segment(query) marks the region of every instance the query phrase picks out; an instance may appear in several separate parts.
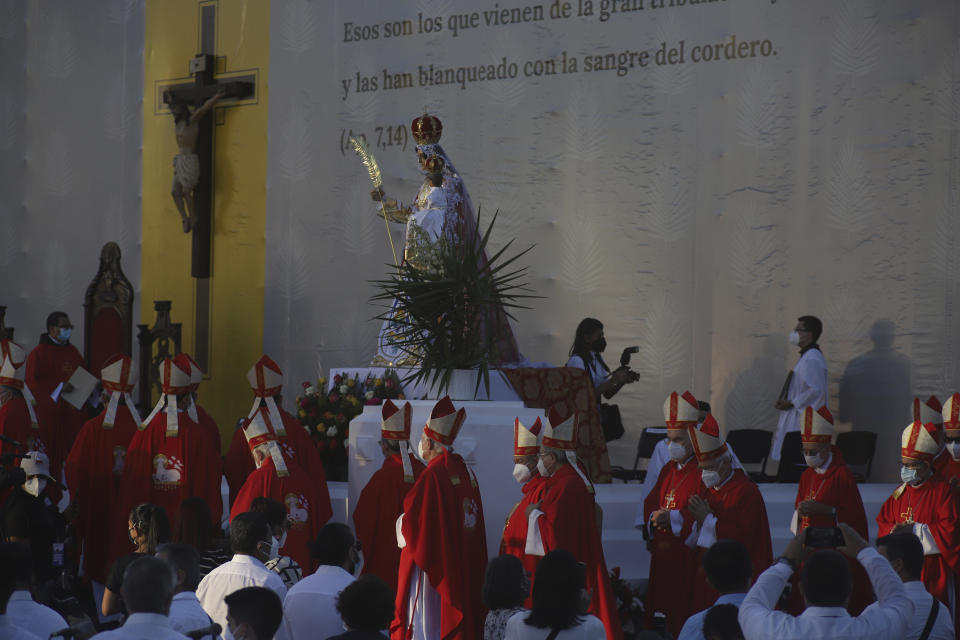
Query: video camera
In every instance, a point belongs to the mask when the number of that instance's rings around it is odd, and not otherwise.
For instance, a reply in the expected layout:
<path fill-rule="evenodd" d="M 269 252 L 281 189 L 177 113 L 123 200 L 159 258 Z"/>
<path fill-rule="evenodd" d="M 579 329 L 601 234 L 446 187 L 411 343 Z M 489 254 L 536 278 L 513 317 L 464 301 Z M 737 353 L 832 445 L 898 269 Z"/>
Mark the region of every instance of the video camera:
<path fill-rule="evenodd" d="M 620 366 L 618 370 L 625 370 L 627 374 L 627 383 L 633 383 L 638 381 L 640 377 L 638 373 L 632 370 L 629 366 L 631 355 L 639 352 L 639 346 L 632 346 L 624 349 L 620 357 Z"/>

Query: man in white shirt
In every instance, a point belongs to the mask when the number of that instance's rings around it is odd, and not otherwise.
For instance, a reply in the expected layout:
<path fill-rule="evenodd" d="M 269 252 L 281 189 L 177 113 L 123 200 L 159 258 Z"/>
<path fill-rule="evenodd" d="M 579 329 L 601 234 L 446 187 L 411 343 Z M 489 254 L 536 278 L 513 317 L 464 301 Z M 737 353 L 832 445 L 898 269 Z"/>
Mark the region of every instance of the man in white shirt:
<path fill-rule="evenodd" d="M 40 640 L 40 636 L 28 631 L 29 626 L 25 628 L 12 622 L 7 613 L 8 602 L 17 587 L 17 568 L 18 559 L 22 554 L 22 547 L 18 543 L 0 543 L 0 640 Z M 27 561 L 33 562 L 28 554 Z"/>
<path fill-rule="evenodd" d="M 202 607 L 212 619 L 223 627 L 227 627 L 227 606 L 224 600 L 226 596 L 244 587 L 259 586 L 268 588 L 275 592 L 281 600 L 286 596 L 286 588 L 279 576 L 264 565 L 267 560 L 278 555 L 278 542 L 274 537 L 265 517 L 261 514 L 247 512 L 236 515 L 231 521 L 230 534 L 231 546 L 235 554 L 230 561 L 216 568 L 202 579 L 196 593 Z M 290 637 L 282 624 L 275 637 L 279 640 L 286 640 Z"/>
<path fill-rule="evenodd" d="M 316 572 L 304 578 L 290 589 L 283 603 L 284 616 L 293 640 L 307 640 L 315 638 L 325 638 L 343 633 L 343 622 L 336 608 L 336 600 L 340 592 L 354 581 L 354 573 L 359 565 L 360 552 L 359 545 L 349 527 L 341 523 L 329 523 L 321 529 L 313 546 L 313 554 L 320 564 Z"/>
<path fill-rule="evenodd" d="M 176 576 L 174 594 L 168 615 L 172 628 L 184 634 L 209 627 L 213 621 L 203 609 L 195 592 L 199 582 L 199 554 L 195 548 L 186 543 L 165 543 L 157 547 L 156 557 L 167 563 Z"/>
<path fill-rule="evenodd" d="M 43 638 L 48 638 L 50 634 L 68 627 L 67 623 L 61 615 L 52 609 L 33 600 L 30 589 L 32 580 L 33 568 L 29 549 L 23 543 L 9 543 L 16 552 L 15 570 L 16 574 L 16 589 L 11 596 L 7 604 L 6 617 L 14 627 L 26 629 Z"/>
<path fill-rule="evenodd" d="M 907 596 L 913 604 L 913 613 L 903 640 L 949 640 L 955 640 L 955 631 L 948 607 L 934 598 L 926 589 L 920 578 L 924 563 L 924 555 L 923 546 L 918 537 L 910 531 L 903 531 L 878 538 L 876 542 L 877 551 L 890 562 L 891 566 L 903 582 Z M 878 607 L 875 603 L 868 606 L 867 610 Z M 931 626 L 926 636 L 923 635 L 928 625 Z"/>
<path fill-rule="evenodd" d="M 267 640 L 278 636 L 278 631 L 283 623 L 283 613 L 281 600 L 274 591 L 264 587 L 245 587 L 226 596 L 224 600 L 227 607 L 227 626 L 224 630 L 224 637 L 240 640 Z"/>
<path fill-rule="evenodd" d="M 707 580 L 720 594 L 713 606 L 727 604 L 739 607 L 745 597 L 752 578 L 752 568 L 749 552 L 743 544 L 734 540 L 719 540 L 712 545 L 703 556 L 703 565 Z M 708 609 L 692 614 L 684 623 L 677 640 L 704 640 L 703 625 Z"/>
<path fill-rule="evenodd" d="M 174 594 L 175 580 L 174 573 L 166 563 L 152 555 L 136 559 L 124 572 L 122 593 L 129 615 L 123 625 L 116 629 L 97 634 L 90 640 L 186 640 L 187 636 L 176 631 L 172 628 L 167 614 Z"/>
<path fill-rule="evenodd" d="M 878 599 L 877 607 L 852 618 L 845 609 L 852 590 L 852 579 L 846 559 L 834 550 L 817 551 L 805 559 L 800 585 L 807 609 L 798 617 L 774 609 L 785 585 L 803 556 L 801 536 L 795 537 L 775 564 L 761 574 L 741 604 L 738 618 L 746 640 L 765 640 L 772 637 L 781 640 L 878 640 L 882 638 L 903 638 L 914 608 L 906 594 L 903 584 L 888 562 L 849 526 L 842 522 L 839 527 L 843 533 L 845 545 L 839 549 L 847 556 L 856 558 L 866 570 Z"/>
<path fill-rule="evenodd" d="M 783 441 L 786 433 L 799 430 L 804 410 L 809 406 L 817 409 L 828 404 L 828 372 L 826 362 L 817 342 L 822 332 L 822 322 L 816 317 L 808 315 L 799 317 L 794 330 L 789 337 L 790 343 L 800 348 L 800 357 L 789 376 L 780 397 L 775 403 L 775 407 L 780 413 L 777 429 L 772 441 L 768 468 L 772 469 L 771 473 L 775 474 L 780 460 Z"/>

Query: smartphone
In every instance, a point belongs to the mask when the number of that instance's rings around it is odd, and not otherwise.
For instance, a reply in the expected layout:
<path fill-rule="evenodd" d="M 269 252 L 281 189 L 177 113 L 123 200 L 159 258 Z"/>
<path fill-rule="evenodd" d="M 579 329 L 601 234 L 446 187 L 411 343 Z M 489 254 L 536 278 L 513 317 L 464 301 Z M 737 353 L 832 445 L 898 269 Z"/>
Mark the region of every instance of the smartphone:
<path fill-rule="evenodd" d="M 808 527 L 805 534 L 804 545 L 808 547 L 817 548 L 832 548 L 841 547 L 846 544 L 842 531 L 839 527 Z"/>

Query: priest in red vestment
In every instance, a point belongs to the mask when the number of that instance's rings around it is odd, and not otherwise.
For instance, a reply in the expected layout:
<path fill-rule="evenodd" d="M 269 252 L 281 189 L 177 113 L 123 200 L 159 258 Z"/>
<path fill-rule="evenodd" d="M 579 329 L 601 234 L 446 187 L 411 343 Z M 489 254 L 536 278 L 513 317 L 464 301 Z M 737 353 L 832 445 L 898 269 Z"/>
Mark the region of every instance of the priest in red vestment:
<path fill-rule="evenodd" d="M 603 622 L 608 640 L 623 638 L 622 627 L 604 558 L 597 516 L 594 488 L 578 465 L 576 457 L 578 416 L 577 411 L 568 417 L 560 414 L 555 406 L 549 410 L 540 450 L 539 471 L 546 479 L 541 502 L 527 506 L 529 521 L 525 552 L 534 555 L 544 555 L 554 550 L 563 549 L 573 554 L 576 559 L 586 565 L 586 588 L 592 595 L 589 611 Z"/>
<path fill-rule="evenodd" d="M 53 312 L 47 318 L 47 332 L 40 336 L 39 344 L 31 351 L 26 362 L 25 383 L 34 394 L 40 424 L 49 434 L 46 444 L 51 465 L 51 474 L 60 481 L 62 465 L 76 436 L 87 419 L 85 411 L 76 409 L 58 395 L 55 401 L 51 396 L 58 385 L 63 384 L 61 392 L 71 390 L 68 381 L 76 369 L 85 365 L 81 353 L 69 342 L 73 328 L 67 314 L 62 312 Z"/>
<path fill-rule="evenodd" d="M 203 379 L 204 373 L 199 364 L 187 352 L 183 352 L 174 357 L 185 359 L 189 365 L 191 373 L 190 380 L 190 394 L 187 411 L 190 419 L 200 426 L 201 430 L 210 441 L 212 446 L 219 452 L 221 451 L 221 436 L 219 428 L 215 421 L 198 403 L 198 390 Z"/>
<path fill-rule="evenodd" d="M 353 514 L 354 529 L 363 549 L 366 560 L 362 574 L 371 573 L 378 576 L 388 585 L 397 585 L 401 550 L 397 547 L 396 522 L 403 511 L 404 499 L 424 469 L 424 465 L 418 460 L 413 459 L 409 444 L 412 408 L 408 402 L 399 408 L 387 398 L 382 406 L 381 439 L 380 444 L 385 459 L 381 468 L 374 473 L 359 495 Z"/>
<path fill-rule="evenodd" d="M 808 528 L 832 528 L 843 522 L 852 527 L 864 540 L 868 540 L 867 520 L 858 486 L 839 449 L 831 444 L 835 434 L 832 413 L 824 406 L 816 410 L 810 407 L 805 408 L 801 423 L 801 444 L 807 467 L 800 478 L 790 530 L 795 535 Z M 853 589 L 848 606 L 851 615 L 856 616 L 873 600 L 872 588 L 866 573 L 855 559 L 848 558 L 853 578 Z M 795 572 L 791 588 L 790 608 L 792 615 L 799 615 L 806 608 L 799 589 L 799 572 Z"/>
<path fill-rule="evenodd" d="M 83 546 L 83 568 L 85 575 L 102 585 L 106 583 L 110 567 L 110 559 L 128 550 L 127 544 L 111 554 L 110 548 L 111 536 L 104 535 L 104 524 L 112 521 L 112 507 L 117 502 L 127 449 L 141 422 L 131 394 L 137 381 L 137 370 L 129 356 L 117 354 L 106 360 L 101 372 L 101 381 L 105 395 L 109 394 L 103 411 L 84 425 L 74 444 L 64 465 L 64 471 L 70 491 L 79 510 L 74 523 L 79 541 Z"/>
<path fill-rule="evenodd" d="M 944 433 L 944 447 L 949 457 L 939 470 L 940 474 L 956 489 L 960 486 L 960 393 L 954 393 L 947 400 L 943 407 L 942 414 Z"/>
<path fill-rule="evenodd" d="M 943 422 L 944 418 L 943 407 L 936 395 L 931 395 L 925 402 L 917 397 L 913 398 L 912 408 L 913 421 L 923 424 L 932 423 L 936 430 L 936 438 L 938 445 L 938 451 L 933 460 L 932 465 L 935 472 L 945 475 L 946 469 L 949 465 L 951 458 L 945 447 L 944 428 Z"/>
<path fill-rule="evenodd" d="M 13 341 L 5 339 L 0 342 L 0 434 L 21 444 L 19 448 L 10 442 L 3 441 L 0 453 L 21 453 L 34 450 L 48 454 L 45 440 L 48 436 L 47 432 L 40 429 L 34 405 L 34 400 L 29 388 L 24 384 L 26 354 L 23 348 Z M 18 463 L 14 461 L 10 468 L 16 467 Z"/>
<path fill-rule="evenodd" d="M 188 497 L 199 496 L 208 502 L 213 519 L 212 526 L 218 527 L 221 519 L 222 506 L 220 494 L 221 458 L 199 426 L 188 415 L 190 388 L 190 364 L 183 358 L 167 358 L 160 364 L 161 397 L 153 411 L 132 439 L 125 460 L 118 506 L 115 516 L 114 535 L 120 535 L 121 544 L 126 534 L 124 523 L 132 507 L 142 503 L 157 504 L 165 509 L 173 527 L 178 526 L 173 521 L 181 502 Z"/>
<path fill-rule="evenodd" d="M 514 459 L 514 478 L 521 484 L 522 498 L 512 509 L 506 521 L 498 553 L 513 555 L 520 559 L 527 574 L 532 577 L 542 556 L 529 554 L 525 550 L 528 531 L 528 506 L 537 504 L 542 500 L 546 479 L 539 472 L 537 465 L 539 450 L 538 437 L 543 427 L 539 416 L 529 429 L 520 423 L 519 418 L 515 418 Z M 528 608 L 533 605 L 528 594 L 526 604 Z"/>
<path fill-rule="evenodd" d="M 709 413 L 702 424 L 689 427 L 692 443 L 701 473 L 700 495 L 690 497 L 687 508 L 696 521 L 689 541 L 697 547 L 696 575 L 693 583 L 692 612 L 709 608 L 719 595 L 707 581 L 702 565 L 703 554 L 718 539 L 738 540 L 750 550 L 753 580 L 772 563 L 770 531 L 764 500 L 758 487 L 742 470 L 733 467 L 732 458 L 715 418 Z"/>
<path fill-rule="evenodd" d="M 311 477 L 318 486 L 327 486 L 322 461 L 314 443 L 302 424 L 280 406 L 283 375 L 278 365 L 264 354 L 247 373 L 247 379 L 254 393 L 253 405 L 241 429 L 236 430 L 224 462 L 224 471 L 230 490 L 231 502 L 235 497 L 238 491 L 254 468 L 242 430 L 254 415 L 259 413 L 268 427 L 277 436 L 279 445 L 286 455 L 296 461 L 299 467 Z"/>
<path fill-rule="evenodd" d="M 232 507 L 230 515 L 231 521 L 237 514 L 249 511 L 251 503 L 258 497 L 272 498 L 286 507 L 289 527 L 283 553 L 291 557 L 302 569 L 304 574 L 311 573 L 317 566 L 310 553 L 310 544 L 333 514 L 326 484 L 318 486 L 293 460 L 286 457 L 279 446 L 276 437 L 259 414 L 255 414 L 243 431 L 256 468 L 242 486 Z"/>
<path fill-rule="evenodd" d="M 436 403 L 422 433 L 419 445 L 420 457 L 428 464 L 404 500 L 404 511 L 397 524 L 397 541 L 401 550 L 395 617 L 390 629 L 392 640 L 474 640 L 482 637 L 486 611 L 481 596 L 487 563 L 487 550 L 481 493 L 475 476 L 461 457 L 451 449 L 466 418 L 465 409 L 456 410 L 449 396 Z"/>
<path fill-rule="evenodd" d="M 645 612 L 646 626 L 651 627 L 656 612 L 665 614 L 667 627 L 676 638 L 685 621 L 696 610 L 690 609 L 693 579 L 696 569 L 697 552 L 685 543 L 691 532 L 694 521 L 687 510 L 687 504 L 690 497 L 699 493 L 701 486 L 700 477 L 688 428 L 697 424 L 699 415 L 698 400 L 688 390 L 682 394 L 672 392 L 663 405 L 670 461 L 662 467 L 656 483 L 644 501 L 644 518 L 649 527 L 651 559 L 649 582 L 654 588 L 648 589 Z"/>
<path fill-rule="evenodd" d="M 883 504 L 877 517 L 879 536 L 906 529 L 912 531 L 921 541 L 925 556 L 921 579 L 928 592 L 948 606 L 956 623 L 957 599 L 957 572 L 960 568 L 960 513 L 955 493 L 946 480 L 933 470 L 932 463 L 940 447 L 936 437 L 937 427 L 932 423 L 922 424 L 916 420 L 904 430 L 901 440 L 901 477 L 903 482 Z"/>

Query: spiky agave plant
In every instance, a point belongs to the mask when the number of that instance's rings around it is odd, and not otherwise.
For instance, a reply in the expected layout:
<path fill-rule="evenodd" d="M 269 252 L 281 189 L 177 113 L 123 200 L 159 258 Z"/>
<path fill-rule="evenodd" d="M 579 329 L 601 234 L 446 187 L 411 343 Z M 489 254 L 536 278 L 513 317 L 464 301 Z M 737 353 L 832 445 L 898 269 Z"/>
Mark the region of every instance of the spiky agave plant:
<path fill-rule="evenodd" d="M 388 279 L 372 281 L 378 291 L 370 300 L 388 309 L 375 318 L 381 321 L 392 321 L 397 331 L 394 344 L 420 364 L 405 378 L 404 382 L 426 383 L 444 393 L 449 388 L 453 373 L 456 369 L 476 369 L 475 394 L 482 382 L 488 395 L 490 368 L 498 364 L 497 341 L 507 317 L 513 318 L 512 310 L 530 308 L 518 303 L 522 300 L 541 297 L 530 294 L 525 279 L 527 267 L 517 265 L 517 261 L 534 247 L 529 247 L 511 256 L 507 254 L 514 240 L 486 259 L 485 252 L 499 211 L 495 212 L 484 233 L 480 235 L 480 213 L 478 209 L 477 228 L 467 232 L 465 241 L 453 242 L 442 239 L 436 244 L 428 265 L 415 266 L 407 261 L 396 268 Z M 395 311 L 388 307 L 395 299 L 398 303 Z"/>

